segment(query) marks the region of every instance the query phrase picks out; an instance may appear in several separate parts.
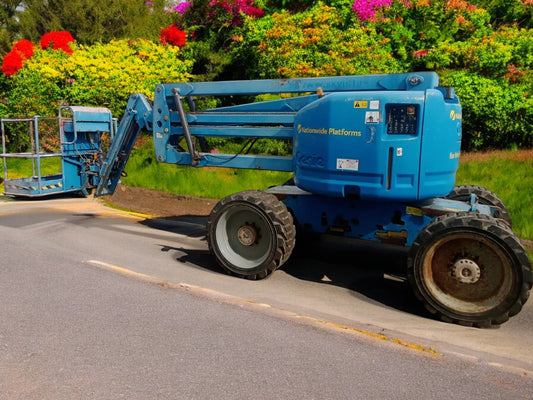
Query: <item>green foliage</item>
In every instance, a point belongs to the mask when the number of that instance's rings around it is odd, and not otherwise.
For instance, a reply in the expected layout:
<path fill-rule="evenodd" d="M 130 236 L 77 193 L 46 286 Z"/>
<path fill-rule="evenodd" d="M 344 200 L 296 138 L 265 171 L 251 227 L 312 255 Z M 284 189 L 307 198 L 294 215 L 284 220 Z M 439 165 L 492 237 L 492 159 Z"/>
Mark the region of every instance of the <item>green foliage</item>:
<path fill-rule="evenodd" d="M 533 26 L 533 8 L 531 2 L 527 0 L 472 0 L 472 2 L 490 11 L 491 17 L 490 23 L 496 27 L 508 24 L 517 24 L 522 27 L 531 29 Z"/>
<path fill-rule="evenodd" d="M 165 0 L 153 0 L 148 4 L 141 0 L 108 0 L 104 2 L 89 0 L 24 0 L 24 10 L 19 13 L 18 18 L 19 22 L 18 27 L 22 36 L 35 42 L 45 33 L 51 31 L 69 31 L 79 43 L 90 44 L 97 42 L 105 42 L 115 39 L 142 37 L 153 40 L 157 38 L 161 28 L 169 24 L 170 17 L 165 10 Z"/>
<path fill-rule="evenodd" d="M 439 68 L 466 69 L 492 78 L 505 78 L 511 83 L 533 83 L 533 30 L 528 30 L 514 26 L 501 28 L 485 36 L 473 38 L 467 41 L 459 42 L 443 42 L 433 48 L 428 55 L 427 62 Z"/>
<path fill-rule="evenodd" d="M 5 54 L 9 52 L 12 44 L 18 31 L 17 22 L 15 18 L 17 8 L 21 2 L 20 0 L 3 0 L 0 6 L 0 54 Z"/>
<path fill-rule="evenodd" d="M 482 37 L 491 31 L 487 24 L 491 16 L 483 9 L 470 5 L 466 1 L 456 0 L 419 0 L 406 3 L 394 1 L 391 6 L 384 8 L 381 14 L 376 15 L 375 21 L 365 21 L 365 26 L 372 27 L 383 36 L 390 39 L 392 50 L 396 58 L 404 62 L 405 66 L 412 69 L 425 68 L 433 69 L 433 65 L 426 65 L 426 56 L 429 50 L 436 48 L 440 43 L 453 43 L 477 37 Z"/>
<path fill-rule="evenodd" d="M 242 24 L 245 19 L 255 20 L 263 14 L 262 1 L 255 2 L 251 0 L 200 0 L 179 3 L 175 10 L 181 5 L 188 5 L 179 11 L 171 12 L 175 25 L 187 31 L 191 41 L 189 47 L 194 57 L 195 62 L 193 72 L 200 80 L 244 79 L 241 74 L 243 70 L 240 60 L 234 60 L 232 54 L 228 53 L 232 43 L 241 39 Z M 244 64 L 248 64 L 249 60 Z"/>
<path fill-rule="evenodd" d="M 530 128 L 533 124 L 533 100 L 531 96 L 531 85 L 511 85 L 504 80 L 487 78 L 476 73 L 461 71 L 452 71 L 441 75 L 442 84 L 454 87 L 461 100 L 463 111 L 463 133 L 462 146 L 464 150 L 487 149 L 529 148 L 533 146 L 533 133 Z"/>

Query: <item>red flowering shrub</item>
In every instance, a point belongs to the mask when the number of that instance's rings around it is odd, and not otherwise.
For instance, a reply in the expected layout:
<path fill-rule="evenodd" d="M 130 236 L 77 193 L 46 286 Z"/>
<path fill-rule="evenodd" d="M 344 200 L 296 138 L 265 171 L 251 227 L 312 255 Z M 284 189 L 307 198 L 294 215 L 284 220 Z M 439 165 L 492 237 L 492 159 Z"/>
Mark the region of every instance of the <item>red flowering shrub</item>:
<path fill-rule="evenodd" d="M 73 52 L 68 43 L 75 42 L 75 40 L 72 36 L 69 31 L 53 31 L 43 35 L 41 38 L 40 43 L 41 48 L 44 49 L 51 48 L 55 50 L 62 50 L 69 54 Z"/>
<path fill-rule="evenodd" d="M 160 35 L 160 40 L 162 44 L 168 44 L 183 47 L 186 43 L 186 32 L 181 30 L 173 23 L 170 27 L 162 29 Z"/>
<path fill-rule="evenodd" d="M 6 54 L 2 62 L 1 70 L 5 75 L 10 76 L 14 74 L 23 67 L 23 60 L 31 58 L 34 54 L 34 46 L 31 41 L 24 39 L 14 44 L 10 53 Z M 44 49 L 51 48 L 55 50 L 62 50 L 69 54 L 73 52 L 68 43 L 75 42 L 75 41 L 71 34 L 67 31 L 53 31 L 42 36 L 40 43 L 41 48 Z"/>
<path fill-rule="evenodd" d="M 23 59 L 20 53 L 16 51 L 12 50 L 12 51 L 6 54 L 3 60 L 1 68 L 3 73 L 8 76 L 14 75 L 16 72 L 22 68 Z"/>
<path fill-rule="evenodd" d="M 28 40 L 24 39 L 17 42 L 13 45 L 12 51 L 16 51 L 16 52 L 20 53 L 23 59 L 27 59 L 32 57 L 34 52 L 34 46 L 32 42 Z"/>
<path fill-rule="evenodd" d="M 33 56 L 33 44 L 28 40 L 24 39 L 15 43 L 12 48 L 11 52 L 5 55 L 2 63 L 1 70 L 5 75 L 10 76 L 14 74 L 22 68 L 23 60 L 27 59 Z"/>

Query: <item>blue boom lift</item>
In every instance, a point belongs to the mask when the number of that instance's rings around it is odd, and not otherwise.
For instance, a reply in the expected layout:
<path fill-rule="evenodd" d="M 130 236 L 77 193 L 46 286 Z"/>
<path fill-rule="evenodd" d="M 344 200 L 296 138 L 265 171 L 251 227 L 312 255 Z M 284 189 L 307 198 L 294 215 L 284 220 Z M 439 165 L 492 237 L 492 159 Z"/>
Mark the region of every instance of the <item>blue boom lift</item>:
<path fill-rule="evenodd" d="M 461 107 L 453 88 L 439 87 L 438 76 L 432 72 L 292 79 L 161 84 L 156 87 L 153 103 L 140 93 L 131 96 L 106 158 L 98 164 L 85 190 L 95 189 L 96 197 L 114 192 L 139 132 L 152 131 L 157 161 L 166 163 L 203 166 L 292 171 L 295 177 L 287 184 L 262 191 L 251 190 L 230 195 L 217 203 L 207 220 L 207 238 L 210 251 L 228 273 L 248 279 L 264 279 L 288 260 L 295 245 L 296 236 L 307 232 L 334 235 L 408 247 L 407 276 L 416 295 L 429 311 L 445 321 L 481 327 L 501 324 L 520 311 L 528 297 L 533 281 L 531 263 L 523 246 L 512 230 L 510 216 L 501 200 L 487 189 L 471 185 L 455 187 L 455 174 L 459 164 L 461 141 Z M 212 137 L 248 138 L 251 146 L 257 139 L 286 140 L 292 143 L 292 156 L 283 157 L 254 154 L 214 154 L 206 151 L 205 144 Z M 246 102 L 242 104 L 197 111 L 196 100 L 205 96 L 254 98 L 261 95 L 279 95 L 275 100 Z"/>

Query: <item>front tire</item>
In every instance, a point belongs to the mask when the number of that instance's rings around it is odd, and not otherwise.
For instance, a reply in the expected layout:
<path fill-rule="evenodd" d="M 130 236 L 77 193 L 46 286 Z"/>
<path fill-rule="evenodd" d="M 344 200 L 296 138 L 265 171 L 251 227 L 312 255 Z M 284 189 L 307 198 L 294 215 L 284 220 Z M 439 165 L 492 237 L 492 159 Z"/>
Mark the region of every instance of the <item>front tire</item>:
<path fill-rule="evenodd" d="M 408 258 L 408 278 L 418 299 L 422 301 L 430 312 L 440 317 L 443 321 L 457 323 L 468 326 L 487 327 L 503 323 L 521 310 L 529 295 L 533 280 L 531 264 L 526 252 L 518 239 L 504 222 L 486 215 L 467 213 L 447 214 L 437 218 L 420 231 L 410 250 Z"/>
<path fill-rule="evenodd" d="M 295 229 L 292 217 L 284 204 L 271 194 L 259 191 L 246 191 L 233 194 L 221 200 L 213 209 L 207 221 L 207 239 L 210 251 L 225 271 L 239 277 L 249 279 L 263 279 L 282 265 L 289 257 L 294 247 L 295 241 Z"/>

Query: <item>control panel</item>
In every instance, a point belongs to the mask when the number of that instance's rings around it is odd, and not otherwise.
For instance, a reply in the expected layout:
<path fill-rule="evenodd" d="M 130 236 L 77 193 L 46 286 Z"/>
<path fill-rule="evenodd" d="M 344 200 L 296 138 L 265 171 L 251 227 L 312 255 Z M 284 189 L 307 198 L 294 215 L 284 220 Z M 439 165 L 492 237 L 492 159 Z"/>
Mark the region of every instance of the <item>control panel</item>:
<path fill-rule="evenodd" d="M 416 135 L 418 132 L 418 120 L 419 116 L 418 105 L 414 104 L 387 104 L 385 109 L 386 113 L 387 134 L 397 134 Z"/>

